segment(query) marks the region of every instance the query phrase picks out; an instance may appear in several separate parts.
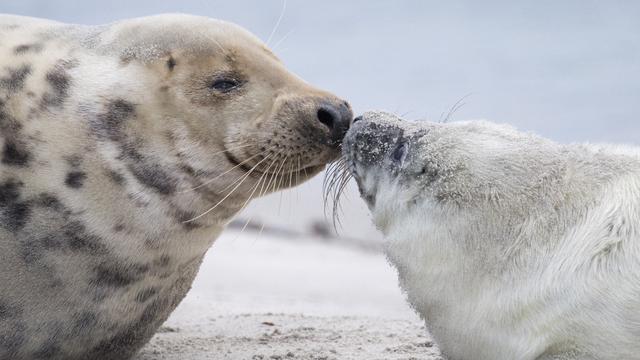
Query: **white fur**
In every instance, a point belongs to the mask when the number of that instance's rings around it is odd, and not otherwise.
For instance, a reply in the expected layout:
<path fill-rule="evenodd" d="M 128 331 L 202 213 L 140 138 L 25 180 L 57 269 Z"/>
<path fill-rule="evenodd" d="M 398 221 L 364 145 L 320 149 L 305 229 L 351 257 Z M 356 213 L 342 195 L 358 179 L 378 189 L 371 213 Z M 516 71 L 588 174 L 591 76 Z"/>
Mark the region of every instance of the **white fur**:
<path fill-rule="evenodd" d="M 410 164 L 400 169 L 400 177 L 393 176 L 384 166 L 363 167 L 356 160 L 354 169 L 363 193 L 376 189 L 376 204 L 370 204 L 375 222 L 387 237 L 386 251 L 388 258 L 398 270 L 400 283 L 412 305 L 425 320 L 429 329 L 449 359 L 499 360 L 504 359 L 640 359 L 640 152 L 637 148 L 602 145 L 562 145 L 487 122 L 420 125 L 429 130 L 421 146 L 412 139 L 410 144 L 424 162 L 436 159 L 439 167 L 462 165 L 425 188 L 419 178 L 412 183 L 401 178 Z M 389 115 L 369 114 L 370 122 L 388 122 Z M 446 201 L 445 193 L 463 194 Z"/>

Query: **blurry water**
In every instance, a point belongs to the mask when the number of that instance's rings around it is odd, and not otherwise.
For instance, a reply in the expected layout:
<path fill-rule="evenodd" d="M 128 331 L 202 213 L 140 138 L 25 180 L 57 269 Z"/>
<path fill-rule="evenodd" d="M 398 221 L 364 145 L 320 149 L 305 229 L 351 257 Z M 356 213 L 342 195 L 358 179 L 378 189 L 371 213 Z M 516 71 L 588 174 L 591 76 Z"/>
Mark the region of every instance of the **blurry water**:
<path fill-rule="evenodd" d="M 454 119 L 483 118 L 499 122 L 506 122 L 560 141 L 600 141 L 640 143 L 640 2 L 587 0 L 518 2 L 498 1 L 314 1 L 288 0 L 284 17 L 271 42 L 276 52 L 291 69 L 308 81 L 349 99 L 357 113 L 370 109 L 384 109 L 402 114 L 411 119 L 437 120 L 458 100 L 469 93 L 465 106 L 454 115 Z M 51 18 L 67 22 L 95 24 L 122 18 L 165 12 L 184 12 L 226 19 L 244 26 L 265 40 L 270 36 L 283 4 L 282 0 L 220 1 L 190 0 L 173 1 L 1 0 L 0 12 Z M 280 212 L 276 211 L 281 195 L 273 195 L 253 204 L 248 213 L 275 223 L 305 227 L 310 219 L 322 217 L 320 189 L 321 179 L 317 178 L 302 187 L 284 194 Z M 351 202 L 344 202 L 346 233 L 363 236 L 373 233 L 363 205 L 351 188 Z"/>

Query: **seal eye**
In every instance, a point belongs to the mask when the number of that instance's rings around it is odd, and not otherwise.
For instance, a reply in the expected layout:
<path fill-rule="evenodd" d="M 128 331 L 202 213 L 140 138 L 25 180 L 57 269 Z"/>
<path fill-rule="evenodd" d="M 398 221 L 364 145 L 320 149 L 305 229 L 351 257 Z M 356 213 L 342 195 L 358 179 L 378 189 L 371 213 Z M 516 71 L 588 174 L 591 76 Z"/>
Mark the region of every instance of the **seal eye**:
<path fill-rule="evenodd" d="M 230 79 L 224 78 L 226 79 L 220 79 L 214 80 L 210 87 L 218 91 L 223 93 L 227 93 L 237 88 L 240 84 L 240 82 L 234 79 Z"/>
<path fill-rule="evenodd" d="M 402 164 L 405 160 L 407 147 L 406 143 L 401 143 L 396 148 L 392 154 L 392 158 L 394 162 Z"/>

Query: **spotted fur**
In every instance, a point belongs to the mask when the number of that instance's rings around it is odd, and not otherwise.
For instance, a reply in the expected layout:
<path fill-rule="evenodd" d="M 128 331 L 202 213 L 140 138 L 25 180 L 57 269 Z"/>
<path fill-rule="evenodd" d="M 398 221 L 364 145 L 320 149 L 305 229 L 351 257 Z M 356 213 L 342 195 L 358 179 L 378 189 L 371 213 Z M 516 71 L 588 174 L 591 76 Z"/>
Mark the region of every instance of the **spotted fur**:
<path fill-rule="evenodd" d="M 317 120 L 317 108 L 330 103 L 343 118 L 352 116 L 348 104 L 299 80 L 255 37 L 235 25 L 216 20 L 184 15 L 167 15 L 123 21 L 97 27 L 68 25 L 39 19 L 0 15 L 0 246 L 0 359 L 127 359 L 144 345 L 187 293 L 204 254 L 230 218 L 252 198 L 304 181 L 337 156 L 336 133 Z M 222 79 L 233 86 L 218 89 L 215 84 Z M 225 154 L 247 166 L 246 170 L 229 161 Z M 262 183 L 264 191 L 255 192 Z"/>

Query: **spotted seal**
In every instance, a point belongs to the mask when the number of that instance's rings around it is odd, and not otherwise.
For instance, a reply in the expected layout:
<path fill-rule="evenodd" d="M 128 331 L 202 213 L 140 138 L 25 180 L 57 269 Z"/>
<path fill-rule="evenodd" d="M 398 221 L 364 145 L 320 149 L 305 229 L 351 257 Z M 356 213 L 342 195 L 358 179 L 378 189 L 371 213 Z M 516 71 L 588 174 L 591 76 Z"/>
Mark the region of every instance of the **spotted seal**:
<path fill-rule="evenodd" d="M 387 238 L 386 255 L 398 271 L 400 283 L 410 303 L 425 320 L 430 331 L 448 359 L 500 360 L 601 359 L 640 359 L 640 183 L 640 152 L 638 148 L 607 145 L 561 144 L 502 125 L 481 121 L 446 123 L 408 122 L 388 113 L 370 112 L 356 119 L 344 142 L 346 161 L 373 216 L 374 222 Z"/>
<path fill-rule="evenodd" d="M 174 14 L 126 20 L 103 26 L 70 25 L 46 20 L 0 15 L 0 254 L 0 359 L 127 359 L 143 346 L 187 293 L 205 253 L 226 224 L 250 199 L 306 181 L 339 155 L 338 146 L 353 117 L 349 104 L 331 94 L 313 87 L 286 70 L 280 60 L 257 38 L 234 24 L 202 17 Z"/>

